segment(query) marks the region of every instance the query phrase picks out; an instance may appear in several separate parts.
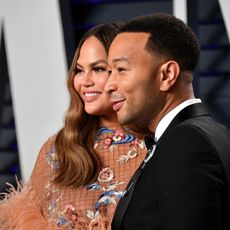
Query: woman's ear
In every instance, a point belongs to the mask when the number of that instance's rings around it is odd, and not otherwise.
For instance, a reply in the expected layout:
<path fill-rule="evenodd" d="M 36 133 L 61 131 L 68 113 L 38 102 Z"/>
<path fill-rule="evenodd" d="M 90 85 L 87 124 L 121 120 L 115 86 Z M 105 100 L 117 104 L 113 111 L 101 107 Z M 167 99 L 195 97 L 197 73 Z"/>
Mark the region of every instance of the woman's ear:
<path fill-rule="evenodd" d="M 167 61 L 166 63 L 162 64 L 162 66 L 160 68 L 161 79 L 160 86 L 160 90 L 164 92 L 168 91 L 175 83 L 178 77 L 180 72 L 180 68 L 177 62 L 173 61 Z"/>

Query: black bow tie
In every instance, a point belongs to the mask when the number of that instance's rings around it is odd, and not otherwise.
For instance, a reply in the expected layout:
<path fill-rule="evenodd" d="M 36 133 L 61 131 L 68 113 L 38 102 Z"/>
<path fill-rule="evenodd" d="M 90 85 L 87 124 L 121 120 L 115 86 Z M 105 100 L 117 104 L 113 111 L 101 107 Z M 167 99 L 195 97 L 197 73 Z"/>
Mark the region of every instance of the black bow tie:
<path fill-rule="evenodd" d="M 155 144 L 156 144 L 155 139 L 155 135 L 153 134 L 151 135 L 145 136 L 144 140 L 145 142 L 145 144 L 148 150 L 152 148 L 151 147 Z"/>

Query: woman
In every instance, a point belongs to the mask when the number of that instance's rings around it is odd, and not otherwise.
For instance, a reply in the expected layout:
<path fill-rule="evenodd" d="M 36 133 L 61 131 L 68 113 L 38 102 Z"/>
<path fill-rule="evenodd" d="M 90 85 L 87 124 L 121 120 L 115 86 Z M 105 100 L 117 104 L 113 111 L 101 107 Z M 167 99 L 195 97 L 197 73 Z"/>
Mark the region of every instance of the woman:
<path fill-rule="evenodd" d="M 93 27 L 84 35 L 79 44 L 69 73 L 68 84 L 71 100 L 65 119 L 65 124 L 58 134 L 47 141 L 41 149 L 29 182 L 20 192 L 12 191 L 0 206 L 0 222 L 3 229 L 101 229 L 110 229 L 113 215 L 118 201 L 131 177 L 144 158 L 146 150 L 143 140 L 133 135 L 126 129 L 122 129 L 119 124 L 115 113 L 109 100 L 109 95 L 104 92 L 103 88 L 108 78 L 107 55 L 109 47 L 119 28 L 119 23 L 110 23 Z"/>

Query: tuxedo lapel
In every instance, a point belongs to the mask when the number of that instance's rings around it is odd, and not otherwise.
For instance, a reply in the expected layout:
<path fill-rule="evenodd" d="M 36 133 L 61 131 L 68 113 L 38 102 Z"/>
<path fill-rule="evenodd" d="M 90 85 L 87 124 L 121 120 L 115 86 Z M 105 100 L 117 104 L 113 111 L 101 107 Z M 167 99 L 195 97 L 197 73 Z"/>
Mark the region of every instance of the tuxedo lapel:
<path fill-rule="evenodd" d="M 203 103 L 198 103 L 189 106 L 182 110 L 172 121 L 162 136 L 157 142 L 156 145 L 159 146 L 162 139 L 167 136 L 167 133 L 179 124 L 185 120 L 198 116 L 200 116 L 209 115 L 202 104 Z M 112 229 L 114 230 L 118 230 L 122 229 L 122 222 L 130 202 L 131 201 L 134 190 L 134 186 L 132 186 L 132 183 L 129 183 L 126 189 L 127 191 L 128 189 L 128 193 L 121 198 L 116 208 L 112 223 Z M 139 169 L 142 168 L 143 162 L 132 178 L 131 180 L 132 182 L 133 178 L 138 176 L 140 178 L 143 172 Z"/>
<path fill-rule="evenodd" d="M 210 115 L 205 108 L 202 103 L 195 103 L 197 104 L 193 104 L 189 106 L 188 106 L 178 113 L 174 119 L 172 121 L 163 134 L 157 142 L 157 144 L 158 146 L 161 142 L 167 135 L 172 129 L 184 121 L 188 119 L 189 119 L 200 116 L 210 116 Z"/>

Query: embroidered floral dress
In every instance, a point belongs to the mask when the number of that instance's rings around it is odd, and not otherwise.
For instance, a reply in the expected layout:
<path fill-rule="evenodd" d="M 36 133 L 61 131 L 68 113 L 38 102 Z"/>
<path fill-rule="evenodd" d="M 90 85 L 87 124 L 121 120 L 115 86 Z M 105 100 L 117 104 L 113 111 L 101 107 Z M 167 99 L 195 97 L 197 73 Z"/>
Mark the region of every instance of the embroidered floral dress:
<path fill-rule="evenodd" d="M 37 159 L 31 178 L 27 185 L 19 191 L 12 190 L 10 194 L 1 202 L 0 209 L 0 229 L 62 229 L 76 229 L 80 230 L 91 229 L 111 229 L 111 223 L 116 206 L 126 187 L 130 179 L 146 155 L 146 148 L 143 140 L 139 139 L 132 135 L 122 131 L 101 128 L 95 141 L 94 148 L 101 158 L 102 164 L 102 168 L 96 181 L 88 186 L 83 186 L 78 188 L 57 186 L 52 183 L 54 173 L 58 169 L 59 165 L 54 145 L 55 138 L 49 139 L 42 148 Z"/>

